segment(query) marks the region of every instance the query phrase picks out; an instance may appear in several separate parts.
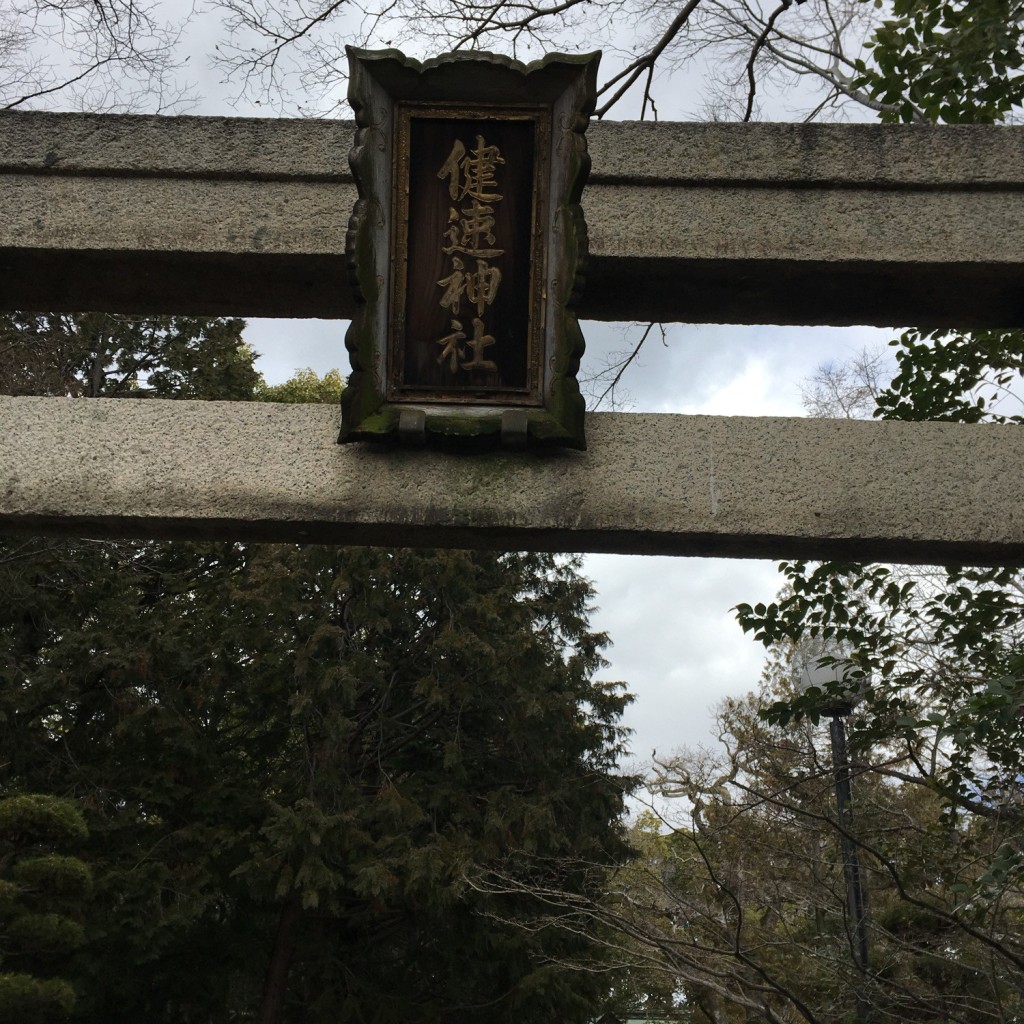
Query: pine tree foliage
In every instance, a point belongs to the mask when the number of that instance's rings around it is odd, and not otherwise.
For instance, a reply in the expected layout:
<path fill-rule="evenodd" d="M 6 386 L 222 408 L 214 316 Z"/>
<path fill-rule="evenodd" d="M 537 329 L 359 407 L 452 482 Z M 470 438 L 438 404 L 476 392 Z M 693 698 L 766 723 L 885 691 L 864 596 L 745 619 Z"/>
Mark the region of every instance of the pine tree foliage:
<path fill-rule="evenodd" d="M 78 1020 L 112 1022 L 331 1022 L 588 1020 L 608 988 L 605 973 L 571 974 L 559 965 L 579 955 L 601 956 L 588 936 L 519 924 L 559 916 L 529 892 L 553 876 L 582 896 L 599 892 L 608 869 L 628 855 L 620 818 L 630 781 L 616 774 L 624 696 L 619 686 L 595 683 L 605 639 L 586 623 L 592 591 L 573 560 L 549 555 L 360 550 L 282 545 L 117 543 L 0 538 L 0 778 L 6 791 L 69 795 L 86 814 L 95 896 L 72 967 Z M 60 381 L 44 390 L 86 395 L 92 366 L 106 367 L 101 393 L 193 397 L 199 390 L 234 398 L 255 373 L 234 321 L 170 322 L 145 337 L 147 366 L 133 379 L 132 326 L 120 350 L 57 372 L 38 359 L 31 380 Z M 266 400 L 337 400 L 339 379 L 303 373 L 282 387 L 249 387 Z M 483 893 L 472 879 L 495 868 L 529 884 L 516 896 Z M 27 391 L 25 359 L 7 377 Z"/>
<path fill-rule="evenodd" d="M 139 397 L 249 400 L 261 379 L 241 338 L 243 320 L 222 318 L 142 317 L 96 313 L 72 314 L 14 313 L 0 315 L 0 394 L 84 397 Z"/>
<path fill-rule="evenodd" d="M 504 1007 L 552 1013 L 568 995 L 586 1005 L 585 987 L 552 976 L 549 944 L 508 925 L 499 928 L 467 890 L 467 873 L 526 856 L 531 870 L 566 859 L 599 866 L 621 858 L 621 783 L 613 775 L 622 697 L 613 689 L 590 685 L 600 642 L 584 625 L 589 589 L 571 567 L 547 556 L 361 551 L 282 547 L 175 548 L 108 551 L 65 590 L 62 550 L 42 551 L 32 562 L 43 601 L 7 585 L 3 620 L 27 615 L 44 626 L 12 668 L 27 682 L 7 700 L 4 740 L 17 774 L 9 782 L 37 791 L 72 786 L 90 815 L 104 902 L 120 896 L 92 942 L 89 955 L 133 968 L 105 978 L 92 1013 L 104 1019 L 163 1019 L 162 1005 L 184 962 L 197 981 L 192 998 L 213 1014 L 232 975 L 268 961 L 272 939 L 293 903 L 301 911 L 291 954 L 296 1006 L 314 999 L 320 1013 L 385 1021 L 401 1018 L 414 998 L 422 1020 L 458 1009 L 462 1019 L 499 1020 Z M 601 883 L 596 867 L 575 879 L 583 892 Z M 480 960 L 468 975 L 463 959 Z M 23 562 L 9 573 L 23 579 Z"/>
<path fill-rule="evenodd" d="M 88 833 L 83 815 L 73 800 L 37 793 L 0 797 L 0 1019 L 31 1024 L 66 1020 L 76 1005 L 74 988 L 63 976 L 67 958 L 84 944 L 86 932 L 81 921 L 94 887 L 91 870 L 84 861 L 66 851 L 77 851 L 87 841 Z"/>

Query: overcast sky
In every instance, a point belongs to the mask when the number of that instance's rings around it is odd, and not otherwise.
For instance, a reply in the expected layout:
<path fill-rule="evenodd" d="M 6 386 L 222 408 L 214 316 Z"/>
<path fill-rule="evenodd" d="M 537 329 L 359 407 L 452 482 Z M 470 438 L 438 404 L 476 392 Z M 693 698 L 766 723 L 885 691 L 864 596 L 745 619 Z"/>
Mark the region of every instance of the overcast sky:
<path fill-rule="evenodd" d="M 663 757 L 679 747 L 713 743 L 711 708 L 726 695 L 740 695 L 757 686 L 764 658 L 763 647 L 743 635 L 731 610 L 737 603 L 771 600 L 781 581 L 774 561 L 636 556 L 588 555 L 584 572 L 595 584 L 597 595 L 593 626 L 610 634 L 609 665 L 601 677 L 625 681 L 636 699 L 625 720 L 633 730 L 632 749 L 640 766 L 656 751 Z M 802 415 L 800 385 L 821 365 L 850 358 L 867 346 L 882 347 L 894 333 L 867 328 L 808 328 L 713 325 L 669 325 L 665 344 L 653 335 L 619 388 L 619 408 L 629 411 L 727 415 Z M 335 367 L 348 371 L 343 342 L 344 322 L 285 320 L 252 320 L 247 337 L 261 355 L 259 366 L 271 383 L 284 380 L 297 368 L 310 367 L 320 373 Z M 192 34 L 196 54 L 190 72 L 201 98 L 195 113 L 266 115 L 264 107 L 233 100 L 234 86 L 222 83 L 217 73 L 204 70 L 202 52 L 210 43 L 199 20 Z M 588 347 L 580 377 L 596 374 L 615 354 L 631 350 L 639 333 L 636 325 L 584 323 Z M 662 119 L 692 119 L 701 108 L 699 69 L 661 81 L 656 91 Z M 768 117 L 786 119 L 786 97 L 768 98 Z M 636 104 L 625 104 L 619 117 L 637 116 Z"/>
<path fill-rule="evenodd" d="M 624 680 L 637 698 L 626 719 L 634 733 L 632 747 L 641 764 L 656 749 L 663 757 L 679 747 L 712 742 L 710 708 L 725 696 L 743 694 L 757 685 L 764 657 L 762 647 L 743 636 L 730 609 L 740 601 L 771 600 L 780 585 L 775 563 L 766 561 L 596 555 L 586 557 L 585 570 L 598 590 L 593 625 L 607 632 L 613 641 L 604 678 Z M 665 344 L 653 335 L 619 390 L 619 408 L 629 411 L 727 415 L 802 415 L 799 386 L 822 364 L 848 359 L 866 346 L 881 347 L 894 332 L 858 329 L 669 325 Z M 259 366 L 271 384 L 286 380 L 297 368 L 310 367 L 321 374 L 335 367 L 348 371 L 341 321 L 252 320 L 246 338 L 260 354 Z M 196 100 L 187 112 L 206 115 L 266 116 L 275 112 L 250 100 L 237 101 L 237 87 L 207 65 L 219 29 L 216 19 L 199 11 L 184 38 L 190 54 L 185 72 Z M 658 80 L 655 90 L 659 115 L 666 120 L 694 119 L 703 107 L 701 66 L 692 63 L 685 74 Z M 594 375 L 617 353 L 631 350 L 638 335 L 636 326 L 584 323 L 588 347 L 580 377 Z M 786 111 L 801 106 L 790 96 L 762 92 L 764 119 L 786 120 Z M 639 103 L 633 98 L 617 108 L 619 117 L 637 116 Z M 615 69 L 615 57 L 605 54 L 603 74 Z M 185 0 L 166 0 L 169 9 L 184 9 Z M 853 110 L 852 116 L 867 119 L 869 112 Z"/>
<path fill-rule="evenodd" d="M 726 695 L 740 695 L 756 687 L 764 658 L 763 647 L 743 635 L 730 608 L 739 603 L 771 600 L 781 581 L 774 561 L 603 555 L 588 555 L 584 570 L 598 590 L 593 625 L 609 634 L 614 644 L 606 654 L 612 664 L 600 676 L 625 681 L 637 698 L 625 720 L 634 731 L 631 745 L 639 763 L 647 761 L 655 749 L 662 757 L 681 747 L 713 742 L 711 707 Z M 801 415 L 800 385 L 820 364 L 844 360 L 868 346 L 883 346 L 893 332 L 859 329 L 670 325 L 666 344 L 652 337 L 625 379 L 629 411 L 727 415 Z M 251 322 L 248 338 L 262 355 L 259 364 L 271 382 L 283 380 L 297 367 L 309 366 L 321 373 L 344 363 L 343 323 L 263 320 Z M 634 347 L 637 326 L 584 323 L 588 346 L 580 376 L 598 371 L 611 353 Z"/>

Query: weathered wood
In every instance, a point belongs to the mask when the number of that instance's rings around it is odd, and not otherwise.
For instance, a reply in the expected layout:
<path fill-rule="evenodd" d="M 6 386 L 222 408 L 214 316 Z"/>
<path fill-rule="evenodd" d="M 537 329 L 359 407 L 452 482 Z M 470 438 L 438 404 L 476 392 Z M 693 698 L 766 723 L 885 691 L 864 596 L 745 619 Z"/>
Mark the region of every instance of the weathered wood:
<path fill-rule="evenodd" d="M 90 535 L 245 539 L 698 555 L 844 558 L 906 562 L 1024 563 L 1024 488 L 1019 470 L 1024 454 L 1024 432 L 1014 427 L 936 423 L 882 423 L 769 418 L 596 414 L 588 418 L 589 451 L 542 455 L 500 452 L 473 457 L 335 444 L 338 411 L 329 407 L 242 403 L 0 398 L 0 528 Z"/>
<path fill-rule="evenodd" d="M 422 442 L 584 448 L 584 403 L 576 377 L 585 345 L 575 310 L 587 240 L 580 200 L 590 166 L 584 134 L 595 100 L 599 53 L 549 56 L 529 65 L 495 54 L 454 54 L 423 63 L 395 52 L 349 49 L 349 99 L 359 129 L 348 160 L 360 195 L 349 223 L 346 250 L 358 307 L 345 339 L 352 370 L 342 397 L 341 441 L 387 442 L 415 433 Z M 468 115 L 467 101 L 480 116 Z"/>
<path fill-rule="evenodd" d="M 1024 128 L 960 126 L 597 124 L 588 133 L 595 166 L 584 200 L 592 251 L 582 315 L 593 318 L 736 322 L 1006 326 L 1024 323 Z M 344 233 L 355 196 L 346 161 L 353 127 L 347 122 L 146 117 L 0 112 L 0 307 L 346 318 L 353 311 L 344 266 Z"/>

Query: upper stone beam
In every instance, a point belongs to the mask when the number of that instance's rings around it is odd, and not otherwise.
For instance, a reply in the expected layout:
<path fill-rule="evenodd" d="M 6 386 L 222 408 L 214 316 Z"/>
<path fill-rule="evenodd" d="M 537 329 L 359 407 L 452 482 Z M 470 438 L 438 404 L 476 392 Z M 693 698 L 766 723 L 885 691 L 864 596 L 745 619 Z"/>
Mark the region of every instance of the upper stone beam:
<path fill-rule="evenodd" d="M 1024 458 L 1024 430 L 990 425 L 659 415 L 591 414 L 587 423 L 589 450 L 582 452 L 481 454 L 472 458 L 419 449 L 378 450 L 368 445 L 337 445 L 337 410 L 331 406 L 179 401 L 0 397 L 0 528 L 92 536 L 216 538 L 347 543 L 690 555 L 838 558 L 871 561 L 1021 565 L 1024 560 L 1024 495 L 1019 468 Z"/>
<path fill-rule="evenodd" d="M 1024 324 L 1024 127 L 597 123 L 588 132 L 595 166 L 584 199 L 592 250 L 582 316 L 600 319 L 724 322 L 1007 326 Z M 0 112 L 0 308 L 284 316 L 346 317 L 352 310 L 343 254 L 345 229 L 355 195 L 346 161 L 353 126 L 339 121 L 153 117 Z"/>

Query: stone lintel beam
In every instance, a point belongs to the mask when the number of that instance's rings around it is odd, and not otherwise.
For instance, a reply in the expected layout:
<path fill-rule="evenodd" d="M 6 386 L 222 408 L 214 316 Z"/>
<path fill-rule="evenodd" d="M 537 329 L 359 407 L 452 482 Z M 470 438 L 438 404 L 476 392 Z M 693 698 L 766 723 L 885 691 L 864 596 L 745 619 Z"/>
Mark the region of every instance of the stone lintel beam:
<path fill-rule="evenodd" d="M 721 322 L 1010 326 L 1024 323 L 1024 127 L 622 123 L 598 122 L 588 132 L 595 167 L 584 197 L 592 252 L 581 315 L 597 319 Z M 121 116 L 0 111 L 0 308 L 346 318 L 353 312 L 342 249 L 354 191 L 346 162 L 353 126 L 340 121 Z"/>
<path fill-rule="evenodd" d="M 336 444 L 338 414 L 333 407 L 149 400 L 0 398 L 0 529 L 94 536 L 246 540 L 760 557 L 801 557 L 927 563 L 1023 564 L 1024 560 L 1024 430 L 1005 426 L 606 413 L 589 416 L 587 452 L 457 454 Z"/>

